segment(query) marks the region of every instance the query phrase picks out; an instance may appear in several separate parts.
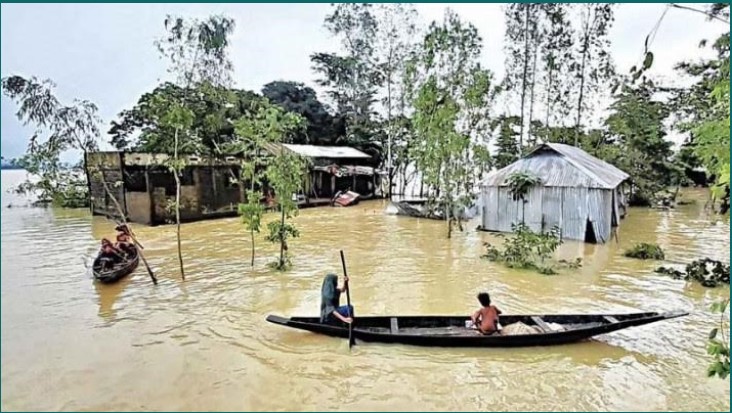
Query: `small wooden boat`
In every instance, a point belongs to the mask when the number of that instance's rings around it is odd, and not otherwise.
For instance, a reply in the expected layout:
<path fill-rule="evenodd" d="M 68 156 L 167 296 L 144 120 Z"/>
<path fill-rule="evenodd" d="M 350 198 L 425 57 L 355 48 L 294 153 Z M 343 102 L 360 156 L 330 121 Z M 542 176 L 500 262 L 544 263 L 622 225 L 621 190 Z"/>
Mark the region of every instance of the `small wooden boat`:
<path fill-rule="evenodd" d="M 111 269 L 103 269 L 101 258 L 98 256 L 94 261 L 92 268 L 94 278 L 103 283 L 112 283 L 116 282 L 135 271 L 139 263 L 139 255 L 137 249 L 133 247 L 127 257 L 127 259 L 115 264 Z"/>
<path fill-rule="evenodd" d="M 360 198 L 360 194 L 352 191 L 348 191 L 344 192 L 338 192 L 333 199 L 333 204 L 340 206 L 349 206 L 358 204 Z"/>
<path fill-rule="evenodd" d="M 428 205 L 423 202 L 401 201 L 390 203 L 396 208 L 396 215 L 408 216 L 412 217 L 436 220 L 445 220 L 444 208 L 440 206 L 438 207 Z M 468 220 L 473 218 L 474 214 L 470 213 L 468 209 L 464 209 L 459 212 L 460 220 Z"/>
<path fill-rule="evenodd" d="M 631 314 L 573 315 L 500 315 L 500 322 L 505 329 L 517 322 L 533 327 L 534 334 L 500 335 L 502 334 L 484 335 L 469 327 L 469 318 L 458 316 L 408 316 L 356 317 L 353 328 L 353 338 L 366 342 L 396 343 L 423 346 L 450 347 L 508 347 L 539 346 L 563 344 L 584 340 L 597 335 L 605 334 L 627 328 L 688 315 L 684 312 L 674 312 L 666 313 L 648 312 Z M 286 318 L 270 314 L 266 320 L 271 323 L 336 337 L 348 338 L 349 330 L 347 324 L 322 324 L 317 317 L 298 317 Z"/>

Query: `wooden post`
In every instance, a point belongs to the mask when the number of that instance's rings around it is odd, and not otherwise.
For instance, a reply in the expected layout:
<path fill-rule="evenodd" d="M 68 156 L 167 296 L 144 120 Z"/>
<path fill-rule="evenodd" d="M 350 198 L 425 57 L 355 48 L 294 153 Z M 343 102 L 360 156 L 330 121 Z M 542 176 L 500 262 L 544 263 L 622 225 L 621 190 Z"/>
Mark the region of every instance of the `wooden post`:
<path fill-rule="evenodd" d="M 149 166 L 146 166 L 144 174 L 145 174 L 145 178 L 146 190 L 148 195 L 149 201 L 149 212 L 147 225 L 152 225 L 154 221 L 155 213 L 155 208 L 153 195 L 152 188 L 149 175 Z"/>

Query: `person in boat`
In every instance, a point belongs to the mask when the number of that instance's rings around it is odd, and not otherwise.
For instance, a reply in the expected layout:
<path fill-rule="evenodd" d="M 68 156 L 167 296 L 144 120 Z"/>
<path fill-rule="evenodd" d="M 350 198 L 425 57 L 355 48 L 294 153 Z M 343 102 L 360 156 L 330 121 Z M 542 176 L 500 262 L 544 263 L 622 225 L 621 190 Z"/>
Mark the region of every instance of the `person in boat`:
<path fill-rule="evenodd" d="M 126 253 L 131 253 L 133 248 L 134 248 L 134 244 L 129 227 L 125 224 L 121 224 L 114 229 L 117 231 L 116 242 L 115 247 L 120 250 Z"/>
<path fill-rule="evenodd" d="M 474 326 L 483 334 L 489 335 L 498 332 L 499 318 L 501 311 L 495 306 L 491 304 L 490 294 L 482 292 L 476 296 L 482 307 L 470 316 Z"/>
<path fill-rule="evenodd" d="M 340 307 L 340 295 L 348 290 L 348 276 L 345 277 L 343 286 L 338 287 L 338 277 L 333 274 L 329 274 L 324 277 L 321 292 L 321 304 L 320 323 L 332 323 L 338 320 L 345 323 L 351 323 L 353 320 L 353 306 L 346 305 Z"/>
<path fill-rule="evenodd" d="M 106 270 L 112 268 L 116 263 L 121 262 L 124 258 L 124 253 L 114 246 L 108 239 L 104 238 L 101 242 L 101 249 L 99 255 L 100 260 L 102 264 L 102 268 Z"/>

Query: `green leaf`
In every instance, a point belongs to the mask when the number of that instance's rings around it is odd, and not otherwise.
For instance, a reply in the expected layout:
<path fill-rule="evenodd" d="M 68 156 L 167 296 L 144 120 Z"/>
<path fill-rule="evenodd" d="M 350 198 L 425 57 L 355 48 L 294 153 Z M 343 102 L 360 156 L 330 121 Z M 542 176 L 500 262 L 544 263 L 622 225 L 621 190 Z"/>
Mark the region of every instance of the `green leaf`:
<path fill-rule="evenodd" d="M 645 56 L 645 58 L 643 62 L 643 70 L 646 70 L 650 68 L 653 63 L 654 57 L 653 53 L 651 52 L 647 52 Z"/>
<path fill-rule="evenodd" d="M 711 330 L 709 334 L 709 338 L 710 340 L 715 338 L 717 336 L 718 332 L 718 328 L 715 328 Z"/>

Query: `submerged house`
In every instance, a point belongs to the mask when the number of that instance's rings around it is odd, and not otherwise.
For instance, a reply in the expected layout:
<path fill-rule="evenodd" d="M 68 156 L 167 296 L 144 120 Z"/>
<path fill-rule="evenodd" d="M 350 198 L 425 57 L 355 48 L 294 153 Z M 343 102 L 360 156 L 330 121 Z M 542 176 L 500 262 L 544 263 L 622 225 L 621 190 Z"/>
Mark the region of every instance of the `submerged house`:
<path fill-rule="evenodd" d="M 612 165 L 597 158 L 574 146 L 555 143 L 545 143 L 532 150 L 516 162 L 489 174 L 481 185 L 481 229 L 489 231 L 512 232 L 512 225 L 522 222 L 535 232 L 545 232 L 556 226 L 560 228 L 562 238 L 602 244 L 610 239 L 613 229 L 625 215 L 627 207 L 622 188 L 629 175 Z M 540 182 L 530 188 L 523 198 L 515 201 L 508 184 L 508 177 L 517 172 L 524 172 L 539 178 Z"/>
<path fill-rule="evenodd" d="M 117 152 L 96 152 L 87 154 L 87 160 L 92 214 L 118 217 L 120 208 L 129 221 L 149 225 L 169 223 L 174 220 L 174 211 L 171 207 L 175 201 L 176 189 L 175 178 L 166 165 L 170 157 L 164 154 Z M 287 150 L 298 154 L 309 160 L 310 170 L 303 177 L 303 191 L 298 196 L 300 207 L 329 204 L 333 195 L 340 189 L 363 190 L 362 194 L 366 197 L 379 195 L 381 172 L 370 166 L 371 156 L 349 147 L 317 147 L 309 145 L 284 145 L 269 146 L 268 152 Z M 243 156 L 204 157 L 191 155 L 181 155 L 187 164 L 181 175 L 181 221 L 192 221 L 237 215 L 238 204 L 245 201 L 245 190 L 232 179 L 240 175 Z"/>

